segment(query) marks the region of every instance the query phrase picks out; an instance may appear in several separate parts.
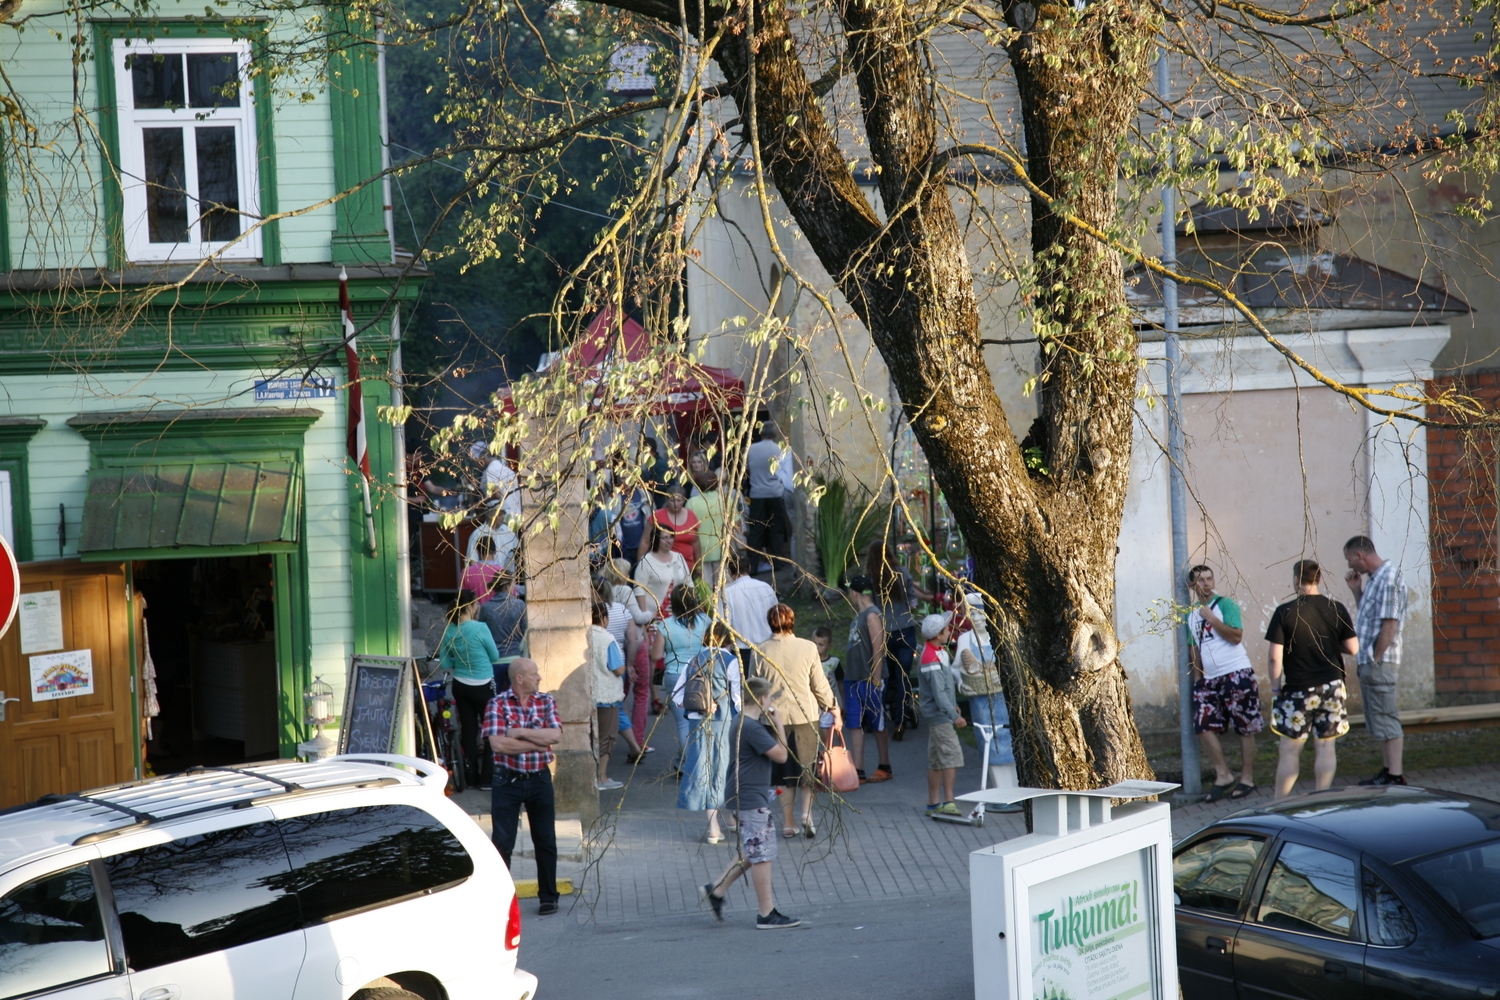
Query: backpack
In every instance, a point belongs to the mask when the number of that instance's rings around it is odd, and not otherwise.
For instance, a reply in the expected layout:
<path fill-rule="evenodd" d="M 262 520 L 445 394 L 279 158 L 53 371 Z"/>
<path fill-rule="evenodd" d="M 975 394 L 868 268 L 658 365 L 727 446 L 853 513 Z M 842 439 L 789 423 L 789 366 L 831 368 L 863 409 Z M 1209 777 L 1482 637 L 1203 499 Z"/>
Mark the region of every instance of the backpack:
<path fill-rule="evenodd" d="M 723 697 L 728 682 L 719 668 L 723 651 L 716 647 L 704 650 L 695 656 L 686 669 L 687 673 L 684 683 L 682 707 L 686 713 L 712 714 L 716 710 L 719 699 Z"/>

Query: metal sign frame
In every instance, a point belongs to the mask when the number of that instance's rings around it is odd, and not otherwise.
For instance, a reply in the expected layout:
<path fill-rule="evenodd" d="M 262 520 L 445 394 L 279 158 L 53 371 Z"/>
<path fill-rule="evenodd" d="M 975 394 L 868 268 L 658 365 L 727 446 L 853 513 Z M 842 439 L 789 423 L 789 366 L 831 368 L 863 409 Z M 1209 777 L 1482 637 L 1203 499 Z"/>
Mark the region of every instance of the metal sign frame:
<path fill-rule="evenodd" d="M 1035 832 L 970 853 L 971 926 L 976 1000 L 1034 1000 L 1033 946 L 1037 931 L 1030 911 L 1033 889 L 1060 878 L 1145 852 L 1140 904 L 1145 917 L 1145 939 L 1149 942 L 1150 990 L 1134 995 L 1143 1000 L 1175 1000 L 1177 993 L 1175 914 L 1172 895 L 1172 838 L 1169 806 L 1163 802 L 1134 802 L 1111 809 L 1111 795 L 1158 794 L 1177 786 L 1144 782 L 1085 792 L 1027 789 L 988 790 L 961 796 L 959 800 L 1001 802 L 1032 800 Z M 1117 995 L 1106 991 L 1100 998 Z"/>

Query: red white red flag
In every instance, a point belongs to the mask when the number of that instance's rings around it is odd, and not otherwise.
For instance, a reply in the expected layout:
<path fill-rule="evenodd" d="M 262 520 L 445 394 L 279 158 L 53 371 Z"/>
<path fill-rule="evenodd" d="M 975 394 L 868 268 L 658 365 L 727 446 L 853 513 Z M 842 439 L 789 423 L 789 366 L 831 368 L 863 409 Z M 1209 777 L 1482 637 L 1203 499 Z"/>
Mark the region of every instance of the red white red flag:
<path fill-rule="evenodd" d="M 368 455 L 363 393 L 360 381 L 359 361 L 355 327 L 349 298 L 346 269 L 341 268 L 339 289 L 341 318 L 347 368 L 349 395 L 347 440 L 348 454 L 367 482 L 370 475 Z"/>
<path fill-rule="evenodd" d="M 339 279 L 340 310 L 348 379 L 348 414 L 347 447 L 349 457 L 359 471 L 368 553 L 372 557 L 376 554 L 377 544 L 370 490 L 370 474 L 363 388 L 361 383 L 356 332 L 349 297 L 346 269 L 341 268 Z"/>

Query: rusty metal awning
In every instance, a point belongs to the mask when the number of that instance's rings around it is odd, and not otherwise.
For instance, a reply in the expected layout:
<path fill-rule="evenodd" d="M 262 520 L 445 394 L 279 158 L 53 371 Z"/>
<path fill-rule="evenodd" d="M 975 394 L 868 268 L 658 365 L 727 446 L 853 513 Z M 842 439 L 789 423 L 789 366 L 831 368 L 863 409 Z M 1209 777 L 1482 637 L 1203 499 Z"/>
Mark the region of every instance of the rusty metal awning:
<path fill-rule="evenodd" d="M 96 468 L 90 471 L 79 546 L 80 553 L 132 553 L 135 558 L 172 555 L 174 550 L 257 546 L 256 551 L 274 551 L 296 547 L 302 490 L 300 464 L 293 460 L 219 462 L 183 460 L 144 465 Z"/>

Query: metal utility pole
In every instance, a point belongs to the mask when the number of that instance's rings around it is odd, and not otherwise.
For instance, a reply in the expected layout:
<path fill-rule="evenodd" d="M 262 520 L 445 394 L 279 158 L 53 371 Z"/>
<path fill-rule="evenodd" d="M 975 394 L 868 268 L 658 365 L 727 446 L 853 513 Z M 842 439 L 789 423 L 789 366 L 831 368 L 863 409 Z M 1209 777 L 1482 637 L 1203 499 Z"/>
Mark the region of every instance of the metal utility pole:
<path fill-rule="evenodd" d="M 1164 277 L 1162 285 L 1165 343 L 1173 592 L 1176 603 L 1183 608 L 1188 604 L 1187 572 L 1189 561 L 1183 432 L 1181 424 L 1180 368 L 1181 362 L 1177 290 L 1176 281 Z M 1185 795 L 1201 794 L 1201 766 L 1198 740 L 1193 726 L 1192 679 L 1187 645 L 1182 628 L 1173 628 L 1174 652 L 1178 675 L 1181 752 L 1183 767 L 1182 787 Z M 1175 217 L 1176 211 L 1176 191 L 1168 182 L 1161 187 L 1161 262 L 1170 269 L 1176 266 Z M 1164 49 L 1159 55 L 1157 67 L 1157 88 L 1164 106 L 1170 107 L 1170 82 L 1168 54 Z M 1166 166 L 1169 171 L 1175 163 L 1169 150 Z"/>

